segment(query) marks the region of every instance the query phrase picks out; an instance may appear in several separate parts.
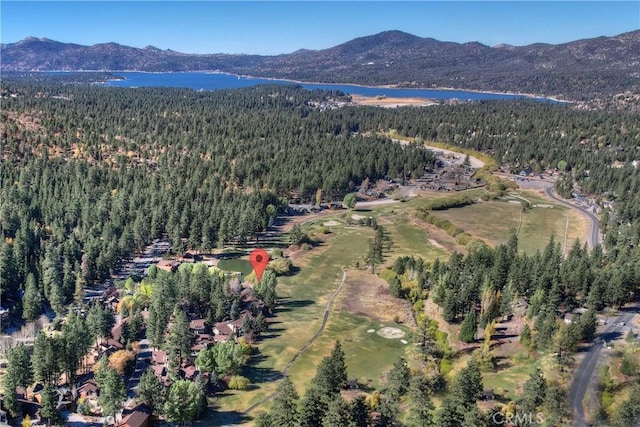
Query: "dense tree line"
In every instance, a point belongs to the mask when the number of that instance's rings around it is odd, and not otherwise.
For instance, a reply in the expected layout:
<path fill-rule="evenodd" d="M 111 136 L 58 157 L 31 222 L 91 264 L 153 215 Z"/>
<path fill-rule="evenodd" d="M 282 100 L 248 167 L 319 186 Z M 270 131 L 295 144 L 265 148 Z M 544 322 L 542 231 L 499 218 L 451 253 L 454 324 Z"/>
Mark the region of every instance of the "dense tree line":
<path fill-rule="evenodd" d="M 420 172 L 434 160 L 428 151 L 390 143 L 387 138 L 348 137 L 341 122 L 325 133 L 308 124 L 322 118 L 314 114 L 313 102 L 344 96 L 338 93 L 304 90 L 298 87 L 268 86 L 235 91 L 203 93 L 177 89 L 124 89 L 3 79 L 3 93 L 15 96 L 3 99 L 0 177 L 0 275 L 1 291 L 13 296 L 20 288 L 27 293 L 28 309 L 22 313 L 27 320 L 37 317 L 42 302 L 47 302 L 59 315 L 74 298 L 81 298 L 83 286 L 113 274 L 120 260 L 143 248 L 152 239 L 167 234 L 176 252 L 188 249 L 205 250 L 228 243 L 244 244 L 265 228 L 289 196 L 311 201 L 319 191 L 327 198 L 341 197 L 365 178 L 399 177 Z"/>
<path fill-rule="evenodd" d="M 579 306 L 587 306 L 600 311 L 605 305 L 618 307 L 632 300 L 637 292 L 640 281 L 640 263 L 624 264 L 608 263 L 599 247 L 589 253 L 577 240 L 566 256 L 562 256 L 560 245 L 552 238 L 544 250 L 531 256 L 517 252 L 517 236 L 512 236 L 509 242 L 494 249 L 482 245 L 464 255 L 453 253 L 446 263 L 436 261 L 425 285 L 430 291 L 435 302 L 442 306 L 445 319 L 450 322 L 462 319 L 463 315 L 473 309 L 479 313 L 479 322 L 483 326 L 497 318 L 511 313 L 511 306 L 519 296 L 529 302 L 529 317 L 549 315 L 555 317 L 559 309 L 570 310 Z"/>

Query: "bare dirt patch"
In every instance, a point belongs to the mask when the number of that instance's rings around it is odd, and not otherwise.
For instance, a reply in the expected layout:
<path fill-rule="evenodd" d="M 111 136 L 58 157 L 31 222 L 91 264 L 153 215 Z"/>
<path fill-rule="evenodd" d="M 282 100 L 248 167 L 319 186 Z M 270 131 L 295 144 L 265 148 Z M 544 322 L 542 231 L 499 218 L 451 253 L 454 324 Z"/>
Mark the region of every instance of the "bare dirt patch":
<path fill-rule="evenodd" d="M 428 239 L 428 242 L 432 245 L 436 247 L 441 249 L 445 249 L 444 246 L 443 246 L 435 240 L 433 239 Z"/>
<path fill-rule="evenodd" d="M 428 240 L 430 244 L 440 249 L 445 249 L 450 252 L 457 252 L 463 254 L 467 253 L 466 247 L 456 243 L 454 239 L 447 234 L 442 230 L 430 224 L 411 216 L 410 220 L 412 224 L 424 230 L 430 238 Z"/>
<path fill-rule="evenodd" d="M 347 275 L 347 279 L 341 292 L 337 298 L 340 309 L 343 309 L 358 315 L 363 315 L 375 320 L 386 322 L 392 322 L 397 315 L 399 317 L 399 321 L 405 324 L 410 324 L 413 320 L 411 313 L 411 308 L 406 300 L 399 299 L 389 295 L 387 282 L 371 273 L 359 270 L 350 270 Z"/>
<path fill-rule="evenodd" d="M 424 98 L 404 98 L 382 97 L 369 97 L 358 95 L 352 95 L 352 102 L 357 105 L 374 106 L 392 108 L 403 106 L 423 106 L 436 105 L 437 103 L 431 100 Z"/>
<path fill-rule="evenodd" d="M 322 223 L 324 224 L 323 225 L 323 226 L 328 227 L 338 226 L 342 224 L 341 223 L 337 221 L 333 220 Z"/>
<path fill-rule="evenodd" d="M 384 338 L 391 339 L 399 339 L 404 337 L 405 333 L 400 329 L 392 327 L 384 327 L 375 332 L 379 335 Z"/>

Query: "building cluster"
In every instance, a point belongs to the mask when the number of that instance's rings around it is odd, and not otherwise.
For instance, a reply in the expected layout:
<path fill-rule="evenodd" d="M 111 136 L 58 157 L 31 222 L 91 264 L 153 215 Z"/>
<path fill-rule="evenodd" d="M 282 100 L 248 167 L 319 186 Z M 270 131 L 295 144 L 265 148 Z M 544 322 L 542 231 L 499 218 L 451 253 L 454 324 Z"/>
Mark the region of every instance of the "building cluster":
<path fill-rule="evenodd" d="M 108 338 L 100 338 L 84 358 L 76 381 L 71 385 L 63 374 L 59 385 L 55 390 L 58 396 L 57 410 L 101 415 L 102 410 L 99 404 L 99 388 L 95 378 L 94 371 L 102 357 L 109 357 L 115 353 L 128 349 L 123 332 L 126 324 L 131 322 L 131 317 L 115 316 L 116 321 Z M 200 318 L 192 314 L 188 314 L 189 328 L 192 338 L 191 353 L 181 359 L 177 374 L 179 379 L 195 380 L 200 373 L 193 362 L 202 348 L 210 348 L 216 344 L 232 340 L 236 341 L 245 334 L 243 327 L 247 318 L 254 320 L 254 313 L 261 313 L 265 304 L 256 297 L 251 287 L 240 287 L 241 312 L 238 318 L 209 324 L 206 319 Z M 158 377 L 165 386 L 170 385 L 169 368 L 170 355 L 164 349 L 154 349 L 149 352 L 134 345 L 130 354 L 131 360 L 136 366 L 136 376 L 141 376 L 148 368 Z M 129 399 L 115 425 L 121 427 L 145 427 L 149 425 L 151 414 L 147 407 L 136 404 L 134 399 Z M 112 285 L 102 290 L 88 290 L 84 299 L 85 303 L 98 303 L 117 314 L 121 298 L 121 291 Z M 23 414 L 28 414 L 34 421 L 38 419 L 41 400 L 42 384 L 38 384 L 29 390 L 18 388 L 17 395 Z M 181 262 L 193 262 L 192 258 L 191 259 L 161 260 L 156 264 L 158 269 L 170 272 L 175 271 Z M 150 312 L 145 309 L 141 313 L 144 329 Z M 129 391 L 133 391 L 131 377 L 124 377 Z M 77 314 L 86 315 L 86 309 L 76 309 Z M 172 322 L 168 322 L 167 333 L 171 330 Z"/>

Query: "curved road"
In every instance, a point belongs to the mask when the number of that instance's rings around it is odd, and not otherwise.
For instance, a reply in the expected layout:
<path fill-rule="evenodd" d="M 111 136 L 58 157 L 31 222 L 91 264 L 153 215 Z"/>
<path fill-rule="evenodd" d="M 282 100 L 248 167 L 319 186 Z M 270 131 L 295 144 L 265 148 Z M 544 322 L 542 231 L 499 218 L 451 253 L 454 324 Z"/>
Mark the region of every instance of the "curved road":
<path fill-rule="evenodd" d="M 633 318 L 634 313 L 623 313 L 616 318 L 609 319 L 610 323 L 598 336 L 596 342 L 592 343 L 579 366 L 574 377 L 569 394 L 569 401 L 572 413 L 574 414 L 574 427 L 587 427 L 584 417 L 584 413 L 583 400 L 586 393 L 595 377 L 594 373 L 597 366 L 600 353 L 604 348 L 604 343 L 608 342 L 619 337 L 624 334 L 625 328 L 619 323 L 629 324 Z"/>
<path fill-rule="evenodd" d="M 591 223 L 591 229 L 589 234 L 587 237 L 587 243 L 590 249 L 593 249 L 596 245 L 601 243 L 599 231 L 599 219 L 592 211 L 570 203 L 559 197 L 555 193 L 553 187 L 549 187 L 545 189 L 546 195 L 553 199 L 560 204 L 571 209 L 574 209 L 579 211 L 588 218 Z"/>
<path fill-rule="evenodd" d="M 595 377 L 595 372 L 600 354 L 605 347 L 605 343 L 614 339 L 622 334 L 622 327 L 619 322 L 629 323 L 633 318 L 633 313 L 625 313 L 612 320 L 611 318 L 611 322 L 600 334 L 596 342 L 591 344 L 576 371 L 568 396 L 571 410 L 574 415 L 574 426 L 579 427 L 586 427 L 584 408 L 583 401 L 588 390 L 593 385 L 592 382 Z M 591 224 L 589 235 L 587 237 L 588 246 L 593 249 L 597 244 L 601 244 L 599 230 L 599 219 L 592 211 L 567 202 L 556 195 L 554 191 L 553 187 L 548 187 L 544 190 L 548 196 L 564 206 L 579 211 L 588 218 Z"/>

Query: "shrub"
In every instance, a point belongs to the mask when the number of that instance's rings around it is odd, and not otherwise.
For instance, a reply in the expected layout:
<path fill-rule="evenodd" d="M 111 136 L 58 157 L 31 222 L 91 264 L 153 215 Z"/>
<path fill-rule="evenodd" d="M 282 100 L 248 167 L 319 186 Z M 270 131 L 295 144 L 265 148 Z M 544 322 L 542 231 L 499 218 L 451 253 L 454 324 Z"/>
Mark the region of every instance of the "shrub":
<path fill-rule="evenodd" d="M 278 258 L 269 262 L 268 266 L 272 270 L 278 275 L 286 275 L 290 273 L 291 265 L 291 261 L 287 258 Z"/>
<path fill-rule="evenodd" d="M 134 365 L 135 354 L 133 351 L 123 350 L 118 350 L 109 356 L 109 366 L 116 370 L 119 375 L 123 375 L 127 372 L 129 372 L 133 369 Z"/>
<path fill-rule="evenodd" d="M 452 363 L 449 359 L 443 358 L 440 362 L 440 372 L 442 376 L 446 376 L 449 372 L 450 373 L 453 368 L 453 364 Z"/>
<path fill-rule="evenodd" d="M 321 234 L 325 235 L 330 233 L 330 230 L 326 227 L 324 226 L 322 226 L 318 228 L 317 232 L 320 234 Z"/>
<path fill-rule="evenodd" d="M 473 239 L 473 237 L 466 233 L 461 233 L 454 237 L 457 244 L 465 246 L 469 244 Z"/>
<path fill-rule="evenodd" d="M 241 390 L 246 390 L 250 384 L 250 380 L 247 378 L 242 376 L 236 375 L 230 378 L 228 386 L 230 389 Z"/>

